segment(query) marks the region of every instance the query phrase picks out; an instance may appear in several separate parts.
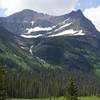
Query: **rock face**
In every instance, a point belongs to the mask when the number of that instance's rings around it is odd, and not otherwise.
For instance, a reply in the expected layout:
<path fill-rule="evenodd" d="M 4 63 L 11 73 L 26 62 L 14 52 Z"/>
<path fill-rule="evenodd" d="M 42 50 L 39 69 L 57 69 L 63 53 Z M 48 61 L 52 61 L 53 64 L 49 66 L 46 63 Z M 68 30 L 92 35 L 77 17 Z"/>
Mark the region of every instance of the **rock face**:
<path fill-rule="evenodd" d="M 94 35 L 94 36 L 98 34 L 98 32 L 93 24 L 86 18 L 84 16 L 81 11 L 81 10 L 76 11 L 72 11 L 71 13 L 61 16 L 50 16 L 45 14 L 39 13 L 38 13 L 34 11 L 26 9 L 27 10 L 24 10 L 20 12 L 14 14 L 5 18 L 1 18 L 0 24 L 1 22 L 2 24 L 6 29 L 15 34 L 21 36 L 25 38 L 33 38 L 42 37 L 40 36 L 45 37 L 50 37 L 66 35 L 70 36 L 77 35 L 85 35 L 90 34 Z"/>
<path fill-rule="evenodd" d="M 12 61 L 9 63 L 15 63 L 16 61 L 21 65 L 29 66 L 33 68 L 32 66 L 35 65 L 37 60 L 40 62 L 36 65 L 40 67 L 39 63 L 41 62 L 43 64 L 42 66 L 46 65 L 48 64 L 60 66 L 60 67 L 65 69 L 69 68 L 77 70 L 79 70 L 87 72 L 91 72 L 91 70 L 95 72 L 100 69 L 99 67 L 94 67 L 99 64 L 100 58 L 100 43 L 99 45 L 100 39 L 100 34 L 96 29 L 94 25 L 86 18 L 84 16 L 80 10 L 76 11 L 72 11 L 71 13 L 61 16 L 51 16 L 40 13 L 34 12 L 36 11 L 28 10 L 27 9 L 20 12 L 14 14 L 5 18 L 0 18 L 0 46 L 1 44 L 0 50 L 8 53 L 5 54 L 11 53 L 10 55 L 15 59 L 9 58 Z M 17 68 L 18 67 L 14 68 L 17 69 Z"/>

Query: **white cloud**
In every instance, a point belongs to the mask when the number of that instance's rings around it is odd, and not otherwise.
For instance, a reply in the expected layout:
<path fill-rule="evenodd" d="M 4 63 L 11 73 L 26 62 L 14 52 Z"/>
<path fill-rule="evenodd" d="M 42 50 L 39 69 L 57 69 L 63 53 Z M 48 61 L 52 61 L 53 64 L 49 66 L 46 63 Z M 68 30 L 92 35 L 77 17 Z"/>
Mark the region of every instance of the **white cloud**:
<path fill-rule="evenodd" d="M 7 9 L 5 13 L 7 15 L 9 15 L 21 10 L 26 9 L 30 9 L 40 12 L 46 13 L 52 15 L 61 15 L 69 12 L 74 9 L 77 4 L 78 0 L 1 0 L 0 4 L 2 8 L 3 9 Z"/>
<path fill-rule="evenodd" d="M 0 16 L 5 16 L 5 13 L 4 13 L 6 9 L 2 9 L 0 6 Z"/>
<path fill-rule="evenodd" d="M 93 22 L 99 32 L 100 30 L 100 5 L 99 7 L 93 8 L 89 8 L 84 11 L 84 15 Z"/>

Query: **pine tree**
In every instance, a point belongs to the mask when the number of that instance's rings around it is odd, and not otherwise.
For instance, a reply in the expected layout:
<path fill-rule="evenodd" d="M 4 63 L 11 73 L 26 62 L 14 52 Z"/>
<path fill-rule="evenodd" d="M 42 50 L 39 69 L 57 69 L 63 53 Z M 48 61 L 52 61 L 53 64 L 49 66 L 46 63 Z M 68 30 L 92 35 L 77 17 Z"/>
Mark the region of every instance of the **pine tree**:
<path fill-rule="evenodd" d="M 3 69 L 3 68 L 0 67 L 0 100 L 4 100 L 5 98 L 5 93 L 6 95 L 4 85 L 5 71 Z"/>
<path fill-rule="evenodd" d="M 69 100 L 78 100 L 78 88 L 75 82 L 71 79 L 67 87 L 66 95 L 68 99 Z"/>

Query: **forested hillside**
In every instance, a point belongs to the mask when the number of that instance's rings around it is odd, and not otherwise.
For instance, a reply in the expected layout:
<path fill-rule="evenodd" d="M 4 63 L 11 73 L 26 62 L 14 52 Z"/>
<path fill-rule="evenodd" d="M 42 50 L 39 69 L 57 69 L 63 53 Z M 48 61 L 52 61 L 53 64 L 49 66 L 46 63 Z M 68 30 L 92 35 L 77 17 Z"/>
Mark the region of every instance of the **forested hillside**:
<path fill-rule="evenodd" d="M 56 97 L 65 96 L 66 90 L 67 85 L 68 87 L 68 83 L 71 78 L 74 80 L 78 87 L 78 96 L 86 96 L 99 95 L 100 93 L 100 43 L 99 45 L 100 39 L 100 34 L 96 29 L 94 25 L 87 19 L 85 18 L 80 10 L 76 12 L 71 12 L 70 14 L 62 16 L 56 17 L 51 16 L 47 15 L 44 15 L 40 13 L 33 12 L 29 10 L 24 10 L 24 12 L 17 13 L 13 15 L 6 18 L 0 18 L 0 68 L 3 68 L 5 72 L 4 85 L 4 89 L 6 92 L 6 97 L 11 98 L 39 98 Z M 33 27 L 35 31 L 36 32 L 32 32 L 25 34 L 21 32 L 25 32 L 26 27 L 30 28 Z M 32 27 L 29 23 L 33 20 L 36 21 L 36 25 L 35 23 Z M 29 21 L 26 23 L 22 16 L 23 15 Z M 32 16 L 35 14 L 39 17 L 31 17 L 30 19 L 29 15 Z M 67 33 L 64 35 L 58 34 L 59 32 L 63 33 L 63 32 Z M 66 31 L 66 30 L 70 30 L 71 27 L 73 30 L 71 34 L 70 31 Z M 40 36 L 36 38 L 35 34 L 36 34 Z M 32 38 L 28 38 L 26 37 L 30 37 L 31 34 Z M 17 34 L 16 29 L 18 29 L 18 32 Z M 54 27 L 51 30 L 50 27 Z M 19 29 L 19 27 L 20 25 L 21 29 Z M 38 34 L 42 34 L 42 36 L 41 36 Z M 45 28 L 45 27 L 49 27 L 50 28 Z M 39 29 L 39 31 L 35 30 Z M 67 19 L 70 18 L 70 20 Z M 42 31 L 40 31 L 41 28 Z M 55 27 L 53 26 L 56 25 Z"/>

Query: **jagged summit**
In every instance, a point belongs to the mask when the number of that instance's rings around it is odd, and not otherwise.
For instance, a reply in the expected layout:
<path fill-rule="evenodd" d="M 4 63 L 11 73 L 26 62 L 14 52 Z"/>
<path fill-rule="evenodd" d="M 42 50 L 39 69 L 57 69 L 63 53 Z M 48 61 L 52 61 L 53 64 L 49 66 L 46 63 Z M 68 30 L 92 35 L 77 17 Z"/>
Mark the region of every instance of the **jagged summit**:
<path fill-rule="evenodd" d="M 83 35 L 90 35 L 88 34 L 97 35 L 98 33 L 98 32 L 95 27 L 90 20 L 87 19 L 83 14 L 81 10 L 73 11 L 68 14 L 67 14 L 60 16 L 52 16 L 34 11 L 32 10 L 27 9 L 23 10 L 12 15 L 7 17 L 6 19 L 5 17 L 3 21 L 2 19 L 2 23 L 5 28 L 11 32 L 20 36 L 22 36 L 26 38 L 37 38 L 42 36 L 43 37 L 59 36 L 60 33 L 60 36 L 65 35 L 63 36 Z"/>

